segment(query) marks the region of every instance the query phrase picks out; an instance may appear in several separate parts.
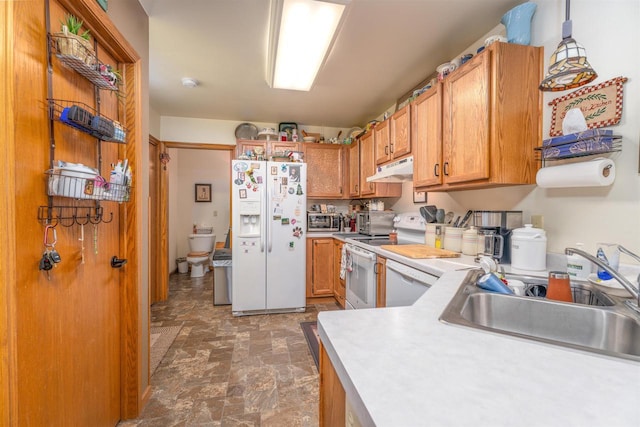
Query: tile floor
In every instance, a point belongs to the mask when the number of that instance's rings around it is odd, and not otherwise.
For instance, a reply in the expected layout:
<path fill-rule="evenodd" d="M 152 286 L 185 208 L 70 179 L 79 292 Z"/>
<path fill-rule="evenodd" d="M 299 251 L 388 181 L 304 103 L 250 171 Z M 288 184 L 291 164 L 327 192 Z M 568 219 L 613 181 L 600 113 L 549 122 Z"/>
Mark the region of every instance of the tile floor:
<path fill-rule="evenodd" d="M 142 426 L 318 426 L 318 373 L 299 324 L 303 321 L 315 320 L 319 311 L 340 309 L 335 303 L 309 305 L 305 313 L 264 315 L 232 317 L 231 306 L 212 306 L 212 272 L 203 278 L 191 279 L 185 274 L 175 274 L 170 276 L 170 295 L 168 301 L 154 304 L 151 308 L 151 326 L 182 325 L 182 329 L 151 378 L 152 396 L 138 419 L 120 422 L 121 427 Z"/>

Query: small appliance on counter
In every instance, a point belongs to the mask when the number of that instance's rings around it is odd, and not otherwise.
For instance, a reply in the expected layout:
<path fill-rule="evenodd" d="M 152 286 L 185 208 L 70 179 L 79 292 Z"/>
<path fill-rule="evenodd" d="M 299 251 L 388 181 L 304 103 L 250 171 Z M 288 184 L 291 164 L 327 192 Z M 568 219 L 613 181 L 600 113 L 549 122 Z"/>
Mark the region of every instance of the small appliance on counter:
<path fill-rule="evenodd" d="M 511 242 L 512 230 L 523 226 L 523 218 L 522 211 L 493 211 L 477 210 L 473 212 L 472 221 L 472 225 L 476 227 L 481 235 L 493 232 L 497 236 L 502 236 L 502 240 L 497 239 L 494 248 L 494 257 L 500 263 L 507 264 L 511 264 Z"/>
<path fill-rule="evenodd" d="M 394 220 L 396 213 L 392 211 L 364 211 L 356 214 L 357 229 L 359 233 L 369 235 L 388 235 L 394 228 Z"/>
<path fill-rule="evenodd" d="M 313 231 L 336 232 L 341 231 L 342 217 L 341 213 L 324 213 L 312 211 L 307 212 L 307 231 Z"/>

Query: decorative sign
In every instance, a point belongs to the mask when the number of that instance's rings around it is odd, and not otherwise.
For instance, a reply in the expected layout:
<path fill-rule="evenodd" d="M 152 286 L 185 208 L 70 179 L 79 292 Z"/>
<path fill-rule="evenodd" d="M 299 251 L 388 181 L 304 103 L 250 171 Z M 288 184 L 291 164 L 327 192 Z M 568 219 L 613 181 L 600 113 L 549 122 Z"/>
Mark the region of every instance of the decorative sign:
<path fill-rule="evenodd" d="M 617 124 L 620 120 L 622 111 L 623 97 L 623 85 L 628 79 L 624 77 L 618 77 L 596 85 L 584 87 L 574 92 L 552 100 L 548 105 L 553 106 L 550 136 L 557 136 L 562 135 L 562 123 L 565 116 L 570 109 L 576 108 L 580 108 L 584 116 L 589 129 L 598 128 Z"/>

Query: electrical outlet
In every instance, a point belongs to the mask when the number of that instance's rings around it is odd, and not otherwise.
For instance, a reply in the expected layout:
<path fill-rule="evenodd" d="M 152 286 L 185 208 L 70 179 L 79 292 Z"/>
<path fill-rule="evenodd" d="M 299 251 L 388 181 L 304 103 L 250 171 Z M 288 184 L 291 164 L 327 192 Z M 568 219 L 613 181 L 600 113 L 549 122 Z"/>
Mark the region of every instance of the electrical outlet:
<path fill-rule="evenodd" d="M 531 223 L 535 229 L 536 228 L 544 229 L 544 219 L 543 215 L 531 215 Z"/>
<path fill-rule="evenodd" d="M 218 216 L 218 211 L 216 210 L 213 211 L 213 216 L 216 217 Z"/>

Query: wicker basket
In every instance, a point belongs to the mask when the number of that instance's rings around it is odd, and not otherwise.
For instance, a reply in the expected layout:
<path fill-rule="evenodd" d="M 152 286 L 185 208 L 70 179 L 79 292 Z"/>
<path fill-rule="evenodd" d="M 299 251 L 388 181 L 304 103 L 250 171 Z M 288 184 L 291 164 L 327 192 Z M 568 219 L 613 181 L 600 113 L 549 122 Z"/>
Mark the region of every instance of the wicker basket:
<path fill-rule="evenodd" d="M 63 31 L 55 34 L 56 37 L 58 54 L 68 56 L 72 56 L 79 59 L 87 65 L 92 66 L 96 63 L 95 52 L 90 41 L 69 32 L 66 26 L 62 26 Z"/>

